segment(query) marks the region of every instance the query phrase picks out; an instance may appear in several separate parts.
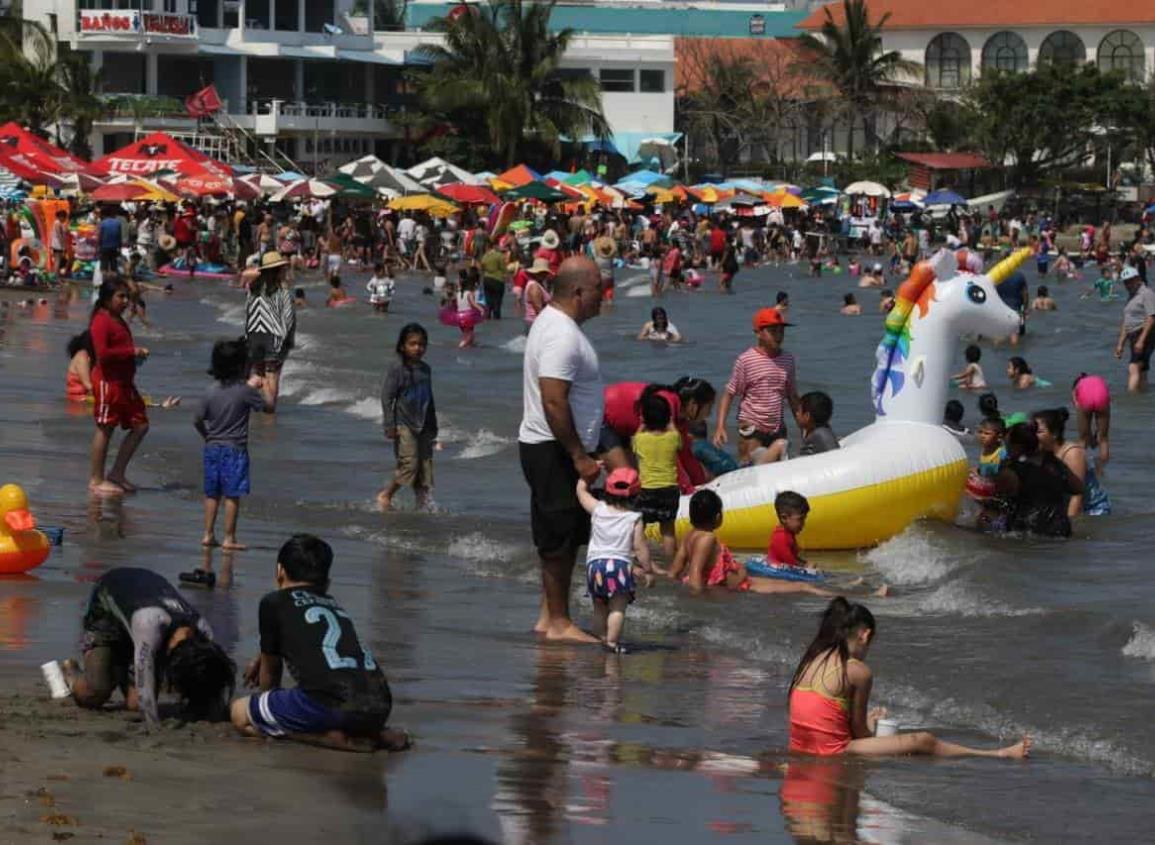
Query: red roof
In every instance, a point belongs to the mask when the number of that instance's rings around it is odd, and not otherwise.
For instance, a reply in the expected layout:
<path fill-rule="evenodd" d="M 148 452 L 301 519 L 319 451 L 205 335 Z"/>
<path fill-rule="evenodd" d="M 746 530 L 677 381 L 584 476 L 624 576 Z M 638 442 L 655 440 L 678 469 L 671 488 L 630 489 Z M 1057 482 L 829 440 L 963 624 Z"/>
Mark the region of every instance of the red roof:
<path fill-rule="evenodd" d="M 1019 0 L 1013 3 L 980 2 L 946 3 L 929 3 L 924 0 L 868 0 L 869 15 L 872 23 L 888 13 L 887 29 L 931 29 L 943 31 L 965 27 L 1010 28 L 1029 26 L 1051 26 L 1062 28 L 1078 25 L 1118 26 L 1155 23 L 1155 4 L 1149 0 L 1112 0 L 1098 3 L 1085 0 Z M 825 10 L 829 9 L 836 23 L 843 22 L 843 3 L 834 2 L 816 9 L 797 26 L 802 30 L 820 30 L 826 18 Z"/>
<path fill-rule="evenodd" d="M 140 139 L 93 162 L 92 169 L 105 173 L 120 173 L 139 176 L 148 176 L 162 170 L 174 171 L 182 177 L 219 178 L 231 177 L 230 169 L 225 165 L 215 161 L 199 151 L 167 134 L 157 132 Z"/>
<path fill-rule="evenodd" d="M 930 170 L 955 170 L 988 168 L 994 166 L 982 155 L 970 153 L 896 153 L 896 157 L 911 163 L 925 167 Z"/>
<path fill-rule="evenodd" d="M 778 39 L 755 38 L 675 37 L 675 90 L 680 95 L 693 94 L 702 90 L 709 83 L 712 72 L 711 60 L 716 59 L 729 62 L 745 59 L 750 61 L 755 72 L 759 74 L 761 84 L 773 89 L 779 96 L 797 99 L 826 92 L 826 84 L 811 78 L 799 66 L 806 58 L 806 51 L 796 38 Z"/>

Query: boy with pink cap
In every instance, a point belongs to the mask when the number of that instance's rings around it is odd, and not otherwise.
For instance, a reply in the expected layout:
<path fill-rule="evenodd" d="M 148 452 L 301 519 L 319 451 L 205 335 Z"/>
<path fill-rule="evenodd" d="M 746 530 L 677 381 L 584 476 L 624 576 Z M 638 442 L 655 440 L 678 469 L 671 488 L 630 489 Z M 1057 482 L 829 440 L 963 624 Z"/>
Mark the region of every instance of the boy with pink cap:
<path fill-rule="evenodd" d="M 633 558 L 637 559 L 648 583 L 653 572 L 658 571 L 651 561 L 641 514 L 631 508 L 641 489 L 638 472 L 634 468 L 626 467 L 613 470 L 606 479 L 603 498 L 599 499 L 592 495 L 585 478 L 577 482 L 577 496 L 581 505 L 591 516 L 591 531 L 587 552 L 587 590 L 594 604 L 595 633 L 602 638 L 607 651 L 620 654 L 626 652 L 619 642 L 624 626 L 626 606 L 634 601 L 635 588 Z"/>

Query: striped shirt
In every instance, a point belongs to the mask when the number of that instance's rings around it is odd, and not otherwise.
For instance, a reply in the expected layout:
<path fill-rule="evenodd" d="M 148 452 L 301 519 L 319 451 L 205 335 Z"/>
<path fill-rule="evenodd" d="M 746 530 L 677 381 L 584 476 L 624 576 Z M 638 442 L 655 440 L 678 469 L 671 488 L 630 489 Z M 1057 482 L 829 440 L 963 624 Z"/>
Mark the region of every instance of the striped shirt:
<path fill-rule="evenodd" d="M 783 401 L 794 392 L 795 378 L 795 360 L 792 354 L 782 351 L 772 358 L 756 346 L 744 351 L 736 360 L 726 391 L 739 399 L 738 425 L 750 425 L 763 432 L 775 432 L 783 426 Z"/>

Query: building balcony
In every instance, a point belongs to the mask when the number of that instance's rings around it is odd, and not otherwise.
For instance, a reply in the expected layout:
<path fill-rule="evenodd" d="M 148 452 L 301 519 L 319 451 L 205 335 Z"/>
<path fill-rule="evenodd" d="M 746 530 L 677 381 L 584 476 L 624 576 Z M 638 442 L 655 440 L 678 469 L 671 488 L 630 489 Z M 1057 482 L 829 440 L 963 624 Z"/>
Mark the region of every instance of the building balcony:
<path fill-rule="evenodd" d="M 344 135 L 390 136 L 397 130 L 391 118 L 399 112 L 399 108 L 370 103 L 308 102 L 273 98 L 249 100 L 248 114 L 231 116 L 238 125 L 262 137 L 275 137 L 286 134 L 300 134 L 318 133 Z"/>

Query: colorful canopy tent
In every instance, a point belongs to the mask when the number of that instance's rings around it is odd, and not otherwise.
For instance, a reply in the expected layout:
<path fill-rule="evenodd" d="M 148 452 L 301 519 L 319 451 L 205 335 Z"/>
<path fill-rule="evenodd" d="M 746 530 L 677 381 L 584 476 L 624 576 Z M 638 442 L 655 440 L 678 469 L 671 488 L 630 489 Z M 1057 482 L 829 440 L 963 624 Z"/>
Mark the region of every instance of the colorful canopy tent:
<path fill-rule="evenodd" d="M 638 152 L 644 143 L 649 142 L 663 141 L 673 145 L 680 141 L 683 136 L 681 132 L 658 133 L 640 131 L 618 132 L 605 139 L 600 139 L 593 135 L 586 135 L 578 141 L 589 151 L 603 151 L 622 156 L 628 164 L 637 164 L 643 161 Z"/>
<path fill-rule="evenodd" d="M 137 176 L 151 175 L 165 170 L 174 172 L 181 177 L 218 178 L 231 178 L 231 171 L 226 164 L 217 162 L 190 146 L 164 133 L 151 134 L 94 161 L 90 167 L 95 172 L 113 174 L 119 173 Z"/>
<path fill-rule="evenodd" d="M 821 205 L 836 203 L 840 192 L 834 188 L 826 186 L 816 186 L 804 190 L 800 196 L 806 202 L 813 205 Z"/>
<path fill-rule="evenodd" d="M 966 205 L 968 200 L 955 192 L 950 190 L 937 190 L 926 195 L 923 201 L 926 206 L 943 206 Z"/>
<path fill-rule="evenodd" d="M 568 198 L 566 194 L 539 181 L 533 181 L 507 191 L 502 195 L 502 199 L 509 201 L 524 200 L 534 200 L 546 203 L 562 202 Z"/>
<path fill-rule="evenodd" d="M 9 156 L 18 155 L 39 168 L 55 175 L 63 173 L 87 173 L 90 167 L 89 163 L 52 144 L 13 121 L 0 125 L 0 163 Z"/>
<path fill-rule="evenodd" d="M 457 205 L 443 198 L 428 194 L 415 194 L 391 200 L 388 204 L 389 208 L 400 211 L 423 211 L 438 216 L 447 216 L 454 213 L 459 209 Z"/>
<path fill-rule="evenodd" d="M 414 179 L 427 187 L 434 185 L 458 182 L 469 184 L 483 184 L 484 180 L 480 179 L 473 174 L 438 157 L 433 157 L 408 169 L 407 173 Z"/>
<path fill-rule="evenodd" d="M 628 174 L 616 183 L 617 186 L 638 184 L 647 187 L 655 183 L 668 181 L 662 174 L 647 170 L 640 170 Z"/>
<path fill-rule="evenodd" d="M 842 192 L 848 195 L 864 195 L 870 197 L 890 198 L 891 192 L 884 186 L 876 182 L 868 181 L 861 181 L 850 184 Z"/>
<path fill-rule="evenodd" d="M 157 184 L 141 178 L 107 184 L 96 189 L 90 195 L 92 199 L 105 202 L 126 202 L 130 201 L 143 202 L 166 202 L 173 203 L 179 201 L 180 197 Z"/>
<path fill-rule="evenodd" d="M 187 177 L 185 178 L 162 178 L 157 180 L 163 187 L 182 196 L 202 197 L 209 196 L 221 196 L 234 194 L 234 184 L 232 179 L 223 179 L 215 177 L 204 178 L 200 177 Z"/>
<path fill-rule="evenodd" d="M 265 173 L 254 173 L 237 178 L 234 183 L 243 183 L 254 191 L 259 195 L 263 195 L 270 196 L 284 189 L 286 183 L 279 180 L 273 176 Z"/>
<path fill-rule="evenodd" d="M 497 195 L 487 187 L 478 185 L 469 185 L 462 183 L 443 185 L 437 189 L 437 193 L 461 204 L 482 204 L 489 205 L 500 201 Z"/>
<path fill-rule="evenodd" d="M 289 200 L 294 200 L 320 198 L 329 198 L 339 193 L 340 189 L 335 185 L 320 179 L 302 179 L 289 184 L 270 198 L 270 202 L 281 202 Z"/>
<path fill-rule="evenodd" d="M 797 209 L 806 207 L 806 202 L 799 197 L 793 194 L 784 192 L 776 192 L 765 195 L 767 204 L 784 209 Z"/>
<path fill-rule="evenodd" d="M 556 179 L 547 178 L 543 182 L 550 187 L 566 195 L 569 200 L 575 200 L 580 201 L 584 199 L 584 193 L 578 188 Z"/>
<path fill-rule="evenodd" d="M 498 175 L 494 178 L 513 187 L 520 187 L 534 181 L 543 182 L 543 176 L 524 164 L 520 164 Z"/>
<path fill-rule="evenodd" d="M 425 192 L 426 188 L 405 171 L 392 167 L 375 156 L 369 155 L 342 166 L 339 170 L 367 185 L 380 193 L 393 196 Z"/>
<path fill-rule="evenodd" d="M 584 169 L 580 169 L 575 172 L 566 176 L 562 181 L 572 185 L 581 185 L 590 183 L 595 179 L 594 175 Z"/>
<path fill-rule="evenodd" d="M 324 179 L 325 182 L 338 188 L 338 195 L 349 199 L 372 200 L 377 198 L 378 194 L 377 190 L 345 173 L 338 173 Z"/>

